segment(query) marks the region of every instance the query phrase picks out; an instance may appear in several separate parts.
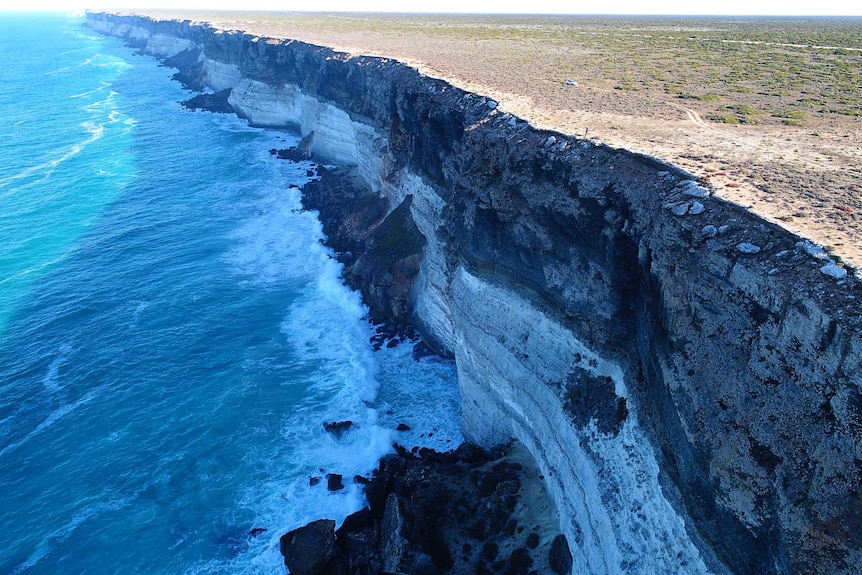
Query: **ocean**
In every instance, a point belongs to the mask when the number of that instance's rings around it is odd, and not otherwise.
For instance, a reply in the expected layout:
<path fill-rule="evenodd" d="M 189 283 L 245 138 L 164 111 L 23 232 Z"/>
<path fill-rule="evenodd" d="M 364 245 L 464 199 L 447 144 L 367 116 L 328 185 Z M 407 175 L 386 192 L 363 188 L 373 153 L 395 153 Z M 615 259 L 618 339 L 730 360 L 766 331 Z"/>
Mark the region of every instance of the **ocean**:
<path fill-rule="evenodd" d="M 359 295 L 346 288 L 314 214 L 302 210 L 296 187 L 314 177 L 315 165 L 277 160 L 268 151 L 297 143 L 294 132 L 253 129 L 236 117 L 187 111 L 177 102 L 190 97 L 156 61 L 82 27 L 82 16 L 3 13 L 0 20 L 0 428 L 0 573 L 284 574 L 278 543 L 281 533 L 323 516 L 341 520 L 365 501 L 352 476 L 369 474 L 394 442 L 445 449 L 461 442 L 455 365 L 439 358 L 414 359 L 410 342 L 374 351 L 369 339 L 375 334 Z M 338 438 L 323 429 L 323 422 L 352 420 L 354 427 Z M 343 474 L 346 488 L 338 492 L 327 491 L 326 473 Z"/>

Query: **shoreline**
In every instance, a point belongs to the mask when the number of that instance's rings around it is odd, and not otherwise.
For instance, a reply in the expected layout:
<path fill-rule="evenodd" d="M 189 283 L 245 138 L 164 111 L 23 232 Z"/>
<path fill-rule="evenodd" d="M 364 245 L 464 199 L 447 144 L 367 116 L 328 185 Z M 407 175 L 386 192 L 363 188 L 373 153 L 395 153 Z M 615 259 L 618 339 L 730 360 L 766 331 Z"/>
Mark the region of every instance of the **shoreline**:
<path fill-rule="evenodd" d="M 859 347 L 858 279 L 789 232 L 711 194 L 708 184 L 655 158 L 541 130 L 498 109 L 498 103 L 424 76 L 394 61 L 354 58 L 305 44 L 220 32 L 183 22 L 96 15 L 93 27 L 127 38 L 157 57 L 186 53 L 192 68 L 214 90 L 232 86 L 231 105 L 253 125 L 299 125 L 311 155 L 355 168 L 379 199 L 389 202 L 383 222 L 401 209 L 426 241 L 408 300 L 413 321 L 436 347 L 456 357 L 463 412 L 462 429 L 468 441 L 492 447 L 514 436 L 530 451 L 545 476 L 578 570 L 649 572 L 684 566 L 691 571 L 772 569 L 775 565 L 837 573 L 852 563 L 859 549 L 839 534 L 810 536 L 820 519 L 782 483 L 762 482 L 762 477 L 794 475 L 811 468 L 859 482 L 851 463 L 815 449 L 825 436 L 852 450 L 858 414 L 853 406 Z M 853 506 L 830 491 L 832 484 L 819 476 L 804 480 L 808 499 L 827 502 L 842 518 Z M 823 393 L 833 394 L 827 418 L 809 408 Z M 366 204 L 361 198 L 347 207 L 346 223 Z M 782 394 L 761 391 L 781 385 Z M 730 445 L 753 447 L 729 452 Z"/>
<path fill-rule="evenodd" d="M 562 575 L 571 570 L 572 556 L 535 460 L 526 448 L 516 441 L 487 451 L 466 442 L 445 450 L 393 443 L 394 452 L 381 457 L 371 477 L 354 477 L 353 482 L 362 485 L 367 505 L 338 523 L 327 517 L 318 518 L 281 536 L 280 551 L 290 572 L 299 575 L 333 575 L 347 572 L 371 575 L 384 571 L 471 573 L 520 573 L 532 567 Z M 345 205 L 345 196 L 358 199 L 371 194 L 352 169 L 316 166 L 317 177 L 300 187 L 304 210 L 320 212 L 328 245 L 344 267 L 344 285 L 362 294 L 379 279 L 364 272 L 360 259 L 370 251 L 360 244 L 365 241 L 391 243 L 385 234 L 398 234 L 398 243 L 404 243 L 404 222 L 400 222 L 380 235 L 373 232 L 381 223 L 364 217 L 365 228 L 345 231 L 334 224 L 351 217 L 333 212 L 331 205 Z M 411 345 L 414 362 L 429 355 L 452 361 L 430 349 L 406 315 L 406 294 L 410 286 L 403 285 L 376 302 L 366 302 L 370 307 L 369 324 L 375 332 L 369 341 L 375 351 L 394 345 Z M 213 94 L 199 93 L 179 104 L 193 111 L 234 114 L 227 102 L 228 90 Z M 297 161 L 309 160 L 306 141 L 294 147 L 269 151 L 274 158 Z M 323 422 L 325 430 L 336 437 L 353 427 L 351 421 Z M 394 261 L 378 251 L 369 254 L 372 268 L 388 269 Z M 329 491 L 343 490 L 347 477 L 326 474 Z M 400 255 L 413 259 L 421 245 L 414 239 Z M 308 478 L 314 485 L 324 480 L 320 475 Z M 454 521 L 449 506 L 457 499 Z M 400 423 L 397 431 L 412 431 L 410 427 Z M 436 426 L 422 432 L 430 436 L 437 432 Z M 397 517 L 398 530 L 392 530 L 392 516 Z M 368 225 L 373 228 L 370 234 L 362 233 Z"/>
<path fill-rule="evenodd" d="M 372 575 L 383 571 L 469 573 L 520 573 L 532 568 L 564 575 L 571 570 L 572 557 L 541 475 L 529 451 L 516 441 L 487 451 L 466 442 L 443 451 L 425 447 L 404 448 L 396 440 L 393 453 L 382 456 L 371 476 L 352 480 L 364 486 L 366 506 L 345 518 L 341 524 L 326 517 L 316 519 L 281 536 L 280 550 L 291 573 L 298 575 L 335 575 L 345 572 Z M 375 280 L 364 276 L 356 264 L 368 250 L 356 244 L 359 239 L 332 224 L 348 217 L 333 214 L 327 206 L 345 204 L 343 196 L 360 197 L 369 193 L 351 170 L 319 166 L 317 178 L 300 187 L 304 209 L 319 212 L 330 225 L 324 227 L 327 243 L 345 267 L 345 285 L 361 293 Z M 392 313 L 407 304 L 402 299 L 408 286 L 400 287 L 401 300 L 391 294 L 376 304 L 371 302 L 369 322 L 376 333 L 369 339 L 375 351 L 394 345 L 411 345 L 413 360 L 432 355 L 451 362 L 430 349 L 403 313 Z M 181 102 L 182 107 L 213 113 L 234 113 L 226 108 L 227 94 L 201 94 Z M 270 154 L 279 159 L 306 161 L 302 141 L 296 147 L 270 150 Z M 324 422 L 324 428 L 336 437 L 352 428 L 352 421 Z M 327 475 L 330 492 L 342 490 L 347 477 Z M 387 238 L 370 233 L 370 240 L 387 243 Z M 400 423 L 397 431 L 411 431 L 410 427 Z M 324 477 L 311 476 L 310 482 L 321 483 Z M 392 528 L 393 517 L 397 517 L 398 530 Z M 379 267 L 379 251 L 372 260 Z M 417 245 L 407 255 L 414 257 Z M 401 223 L 395 233 L 403 234 Z M 436 428 L 424 432 L 434 435 Z"/>
<path fill-rule="evenodd" d="M 516 442 L 489 451 L 465 443 L 444 453 L 421 447 L 407 450 L 396 443 L 394 452 L 383 457 L 371 477 L 359 480 L 364 486 L 367 505 L 346 518 L 339 527 L 332 519 L 318 519 L 285 533 L 280 539 L 280 548 L 285 564 L 293 575 L 375 575 L 379 573 L 472 574 L 550 572 L 566 575 L 571 572 L 572 556 L 565 538 L 560 532 L 543 480 L 530 454 Z"/>

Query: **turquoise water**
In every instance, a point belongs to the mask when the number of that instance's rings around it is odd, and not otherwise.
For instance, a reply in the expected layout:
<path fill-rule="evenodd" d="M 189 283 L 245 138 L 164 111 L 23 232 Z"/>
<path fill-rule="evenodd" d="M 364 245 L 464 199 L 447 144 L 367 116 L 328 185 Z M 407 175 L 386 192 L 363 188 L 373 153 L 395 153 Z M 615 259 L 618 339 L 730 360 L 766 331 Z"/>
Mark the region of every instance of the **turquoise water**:
<path fill-rule="evenodd" d="M 0 529 L 0 573 L 285 573 L 277 547 L 279 534 L 318 517 L 342 518 L 360 505 L 361 493 L 352 483 L 336 494 L 308 481 L 325 473 L 368 474 L 393 441 L 442 448 L 460 441 L 454 366 L 438 360 L 413 361 L 409 344 L 374 352 L 368 341 L 372 333 L 359 297 L 342 286 L 339 267 L 320 243 L 321 229 L 313 214 L 301 210 L 297 190 L 315 166 L 274 160 L 267 150 L 296 143 L 296 134 L 251 129 L 237 118 L 183 110 L 176 102 L 188 96 L 155 61 L 81 27 L 79 18 L 56 15 L 25 16 L 0 15 L 0 231 Z M 356 427 L 338 440 L 323 430 L 323 421 L 351 419 Z M 393 429 L 403 421 L 415 430 L 400 434 Z"/>

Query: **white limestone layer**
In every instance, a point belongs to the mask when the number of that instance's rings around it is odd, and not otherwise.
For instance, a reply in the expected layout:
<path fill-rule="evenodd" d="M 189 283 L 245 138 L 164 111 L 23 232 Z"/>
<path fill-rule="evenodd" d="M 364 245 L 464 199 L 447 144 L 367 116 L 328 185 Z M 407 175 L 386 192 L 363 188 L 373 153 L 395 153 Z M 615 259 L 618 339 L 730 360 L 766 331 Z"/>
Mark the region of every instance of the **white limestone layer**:
<path fill-rule="evenodd" d="M 99 20 L 89 19 L 87 25 L 95 31 L 106 35 L 115 36 L 123 38 L 127 38 L 131 41 L 139 41 L 148 39 L 151 35 L 150 31 L 144 28 L 125 24 L 119 24 L 112 22 Z"/>
<path fill-rule="evenodd" d="M 237 65 L 223 63 L 216 60 L 208 59 L 203 52 L 201 55 L 203 66 L 203 72 L 204 82 L 208 84 L 214 91 L 219 91 L 237 86 L 242 78 L 242 75 Z"/>
<path fill-rule="evenodd" d="M 575 560 L 574 573 L 707 573 L 706 567 L 687 534 L 683 520 L 664 497 L 659 482 L 659 465 L 634 412 L 630 414 L 617 435 L 600 432 L 593 421 L 584 429 L 576 428 L 564 411 L 564 381 L 575 357 L 579 366 L 595 376 L 612 378 L 618 395 L 627 395 L 621 369 L 593 352 L 566 329 L 514 292 L 491 284 L 459 269 L 451 287 L 450 303 L 457 341 L 456 354 L 463 415 L 462 429 L 467 439 L 489 446 L 514 436 L 530 450 L 543 472 Z"/>
<path fill-rule="evenodd" d="M 170 36 L 154 34 L 149 36 L 146 47 L 144 50 L 147 53 L 158 57 L 169 58 L 173 57 L 180 53 L 195 47 L 195 44 L 189 40 Z"/>

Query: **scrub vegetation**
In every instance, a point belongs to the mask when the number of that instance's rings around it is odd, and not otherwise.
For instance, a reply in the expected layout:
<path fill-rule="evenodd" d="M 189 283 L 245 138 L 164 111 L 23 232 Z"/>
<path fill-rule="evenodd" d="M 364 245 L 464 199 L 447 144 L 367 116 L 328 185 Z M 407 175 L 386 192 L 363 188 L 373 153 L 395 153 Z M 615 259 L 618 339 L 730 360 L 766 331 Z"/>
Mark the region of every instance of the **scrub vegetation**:
<path fill-rule="evenodd" d="M 496 98 L 502 110 L 514 113 L 541 127 L 584 136 L 592 140 L 653 155 L 680 166 L 713 185 L 716 192 L 825 245 L 831 245 L 849 261 L 862 266 L 862 17 L 731 17 L 394 15 L 184 11 L 147 13 L 156 16 L 207 21 L 222 29 L 239 29 L 262 36 L 298 39 L 352 53 L 396 58 L 461 87 Z"/>
<path fill-rule="evenodd" d="M 196 13 L 200 19 L 215 20 L 243 29 L 268 30 L 275 35 L 313 38 L 339 44 L 349 39 L 356 49 L 355 35 L 366 36 L 367 51 L 374 52 L 398 39 L 409 39 L 420 47 L 448 43 L 463 49 L 466 43 L 492 45 L 505 66 L 530 67 L 537 81 L 558 81 L 573 77 L 583 86 L 664 94 L 682 100 L 713 104 L 712 112 L 723 117 L 727 107 L 763 110 L 763 117 L 757 122 L 783 124 L 787 113 L 798 113 L 797 121 L 816 114 L 862 115 L 862 18 L 779 18 L 757 17 L 717 18 L 689 17 L 389 15 L 280 13 Z M 474 56 L 484 65 L 495 66 L 484 57 L 481 46 L 463 51 L 465 59 Z M 735 117 L 754 115 L 737 111 Z"/>

